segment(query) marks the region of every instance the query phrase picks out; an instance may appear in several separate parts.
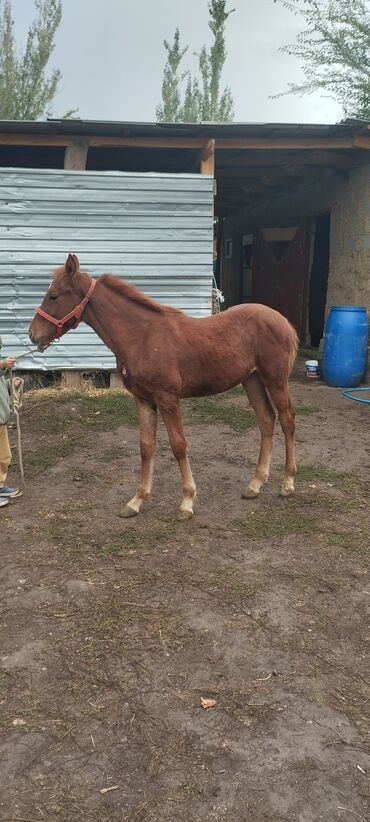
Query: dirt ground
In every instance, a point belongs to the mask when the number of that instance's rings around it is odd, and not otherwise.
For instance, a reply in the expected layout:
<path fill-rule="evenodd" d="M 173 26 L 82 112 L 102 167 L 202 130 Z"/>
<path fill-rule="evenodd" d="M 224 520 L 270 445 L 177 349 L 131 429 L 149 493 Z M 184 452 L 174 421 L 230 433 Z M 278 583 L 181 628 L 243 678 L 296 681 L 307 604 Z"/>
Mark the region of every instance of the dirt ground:
<path fill-rule="evenodd" d="M 258 430 L 245 398 L 237 390 L 224 398 L 186 402 L 185 416 L 199 498 L 195 519 L 183 524 L 174 519 L 180 496 L 178 472 L 161 426 L 153 496 L 138 519 L 126 521 L 117 515 L 135 488 L 138 465 L 137 433 L 131 399 L 121 392 L 32 391 L 27 394 L 22 419 L 28 490 L 23 498 L 0 512 L 1 556 L 0 585 L 0 822 L 80 822 L 223 822 L 353 822 L 370 819 L 370 649 L 369 604 L 370 516 L 369 512 L 370 412 L 367 407 L 344 399 L 339 391 L 304 379 L 302 363 L 298 361 L 291 391 L 297 407 L 297 444 L 299 467 L 296 498 L 284 501 L 278 497 L 284 451 L 281 431 L 277 430 L 271 478 L 258 501 L 244 501 L 240 494 L 250 477 L 258 450 Z M 16 453 L 11 480 L 17 480 Z M 210 708 L 202 707 L 201 699 L 212 700 Z"/>

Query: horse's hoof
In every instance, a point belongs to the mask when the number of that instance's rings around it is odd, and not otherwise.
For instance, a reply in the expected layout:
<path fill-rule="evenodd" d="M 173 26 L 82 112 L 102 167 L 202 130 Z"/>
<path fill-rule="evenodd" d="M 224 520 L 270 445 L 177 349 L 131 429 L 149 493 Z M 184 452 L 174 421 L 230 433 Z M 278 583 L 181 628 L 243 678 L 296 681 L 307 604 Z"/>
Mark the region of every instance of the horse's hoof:
<path fill-rule="evenodd" d="M 139 512 L 135 510 L 127 504 L 123 510 L 117 514 L 122 518 L 129 518 L 137 516 Z"/>
<path fill-rule="evenodd" d="M 176 517 L 177 521 L 184 521 L 188 520 L 192 518 L 194 514 L 194 512 L 180 509 L 178 512 Z"/>
<path fill-rule="evenodd" d="M 242 492 L 242 498 L 247 499 L 254 499 L 258 497 L 259 495 L 259 491 L 257 491 L 248 487 L 245 491 Z"/>
<path fill-rule="evenodd" d="M 280 492 L 279 496 L 283 498 L 288 498 L 294 496 L 295 492 L 295 491 L 294 487 L 285 488 L 283 487 Z"/>

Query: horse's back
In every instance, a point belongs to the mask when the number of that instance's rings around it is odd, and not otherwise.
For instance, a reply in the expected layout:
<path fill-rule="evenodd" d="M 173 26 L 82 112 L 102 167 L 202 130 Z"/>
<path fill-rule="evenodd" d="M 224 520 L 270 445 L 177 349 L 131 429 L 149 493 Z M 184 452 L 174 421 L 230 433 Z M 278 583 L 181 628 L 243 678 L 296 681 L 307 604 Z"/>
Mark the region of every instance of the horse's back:
<path fill-rule="evenodd" d="M 296 335 L 295 330 L 286 317 L 276 310 L 263 304 L 255 303 L 245 303 L 229 307 L 221 312 L 210 317 L 196 319 L 192 329 L 196 332 L 196 329 L 207 331 L 212 329 L 216 333 L 221 334 L 228 331 L 234 334 L 238 328 L 248 336 L 253 333 L 258 335 L 269 331 L 275 336 L 290 340 Z"/>
<path fill-rule="evenodd" d="M 290 373 L 298 348 L 298 334 L 287 318 L 276 310 L 263 304 L 253 303 L 235 305 L 215 316 L 215 319 L 219 318 L 219 326 L 220 336 L 226 339 L 232 339 L 236 347 L 240 346 L 249 352 L 249 360 L 252 354 L 254 366 L 259 370 L 265 370 L 269 371 L 271 367 Z"/>

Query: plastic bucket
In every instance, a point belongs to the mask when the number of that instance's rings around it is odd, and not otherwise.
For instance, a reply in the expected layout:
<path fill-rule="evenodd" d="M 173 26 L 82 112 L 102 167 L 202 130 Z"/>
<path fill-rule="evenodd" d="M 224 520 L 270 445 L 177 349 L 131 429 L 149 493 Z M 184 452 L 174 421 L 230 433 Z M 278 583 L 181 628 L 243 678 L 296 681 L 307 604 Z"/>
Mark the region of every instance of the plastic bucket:
<path fill-rule="evenodd" d="M 311 379 L 319 379 L 320 377 L 320 373 L 319 364 L 317 360 L 309 360 L 305 362 L 306 376 Z"/>

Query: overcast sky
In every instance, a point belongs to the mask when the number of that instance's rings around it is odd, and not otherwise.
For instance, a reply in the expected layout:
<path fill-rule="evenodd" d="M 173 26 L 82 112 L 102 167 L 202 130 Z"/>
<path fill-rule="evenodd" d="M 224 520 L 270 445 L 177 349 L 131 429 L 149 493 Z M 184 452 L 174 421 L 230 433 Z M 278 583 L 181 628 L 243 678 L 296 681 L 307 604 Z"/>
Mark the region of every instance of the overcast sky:
<path fill-rule="evenodd" d="M 58 117 L 70 108 L 78 108 L 81 118 L 132 121 L 155 121 L 155 106 L 160 102 L 162 77 L 165 58 L 163 38 L 172 41 L 175 29 L 179 27 L 183 44 L 188 44 L 190 54 L 185 56 L 184 67 L 195 68 L 195 58 L 191 56 L 204 43 L 209 43 L 207 0 L 63 0 L 63 19 L 57 34 L 56 46 L 51 63 L 60 69 L 63 77 L 53 113 Z M 227 22 L 227 44 L 228 56 L 222 81 L 231 87 L 235 104 L 235 120 L 242 122 L 260 121 L 321 123 L 336 122 L 342 118 L 341 110 L 335 103 L 318 95 L 303 98 L 287 97 L 271 100 L 269 95 L 285 90 L 288 82 L 301 79 L 300 65 L 292 58 L 279 52 L 279 46 L 292 42 L 302 26 L 302 20 L 271 0 L 230 0 L 229 6 L 236 9 Z M 15 37 L 22 44 L 34 9 L 32 0 L 13 0 L 13 11 L 16 23 Z"/>

